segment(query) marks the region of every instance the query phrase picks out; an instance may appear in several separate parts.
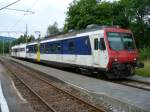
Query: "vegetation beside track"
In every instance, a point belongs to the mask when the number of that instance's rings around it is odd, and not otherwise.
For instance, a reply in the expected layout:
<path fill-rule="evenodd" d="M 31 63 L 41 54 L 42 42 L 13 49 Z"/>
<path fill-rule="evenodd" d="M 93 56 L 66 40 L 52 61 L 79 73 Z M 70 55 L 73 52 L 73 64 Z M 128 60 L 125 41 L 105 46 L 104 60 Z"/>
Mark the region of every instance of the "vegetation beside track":
<path fill-rule="evenodd" d="M 150 59 L 150 47 L 146 47 L 142 49 L 139 49 L 140 59 L 142 60 L 146 60 Z"/>
<path fill-rule="evenodd" d="M 142 76 L 146 77 L 150 77 L 150 59 L 148 59 L 141 62 L 144 62 L 144 68 L 141 68 L 136 70 L 136 74 Z"/>
<path fill-rule="evenodd" d="M 136 70 L 136 74 L 142 76 L 146 77 L 150 77 L 150 47 L 146 47 L 142 49 L 139 49 L 140 59 L 140 61 L 141 59 L 144 64 L 144 68 L 141 68 Z"/>

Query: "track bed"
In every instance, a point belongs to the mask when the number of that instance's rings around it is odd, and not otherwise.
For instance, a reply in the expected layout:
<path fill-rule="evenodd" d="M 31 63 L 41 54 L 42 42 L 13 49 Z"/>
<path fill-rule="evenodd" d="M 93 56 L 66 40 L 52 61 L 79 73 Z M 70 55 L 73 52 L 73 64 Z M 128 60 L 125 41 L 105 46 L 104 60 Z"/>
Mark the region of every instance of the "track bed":
<path fill-rule="evenodd" d="M 7 60 L 3 61 L 4 65 L 14 74 L 17 79 L 18 80 L 24 84 L 34 95 L 38 97 L 41 102 L 45 105 L 48 110 L 48 111 L 59 112 L 96 112 L 106 112 L 106 110 L 100 107 L 94 105 L 90 103 L 85 101 L 77 96 L 75 96 L 70 93 L 66 91 L 65 91 L 52 83 L 51 83 L 42 77 L 37 73 L 26 68 L 16 63 L 15 63 Z M 43 110 L 43 111 L 47 111 L 47 110 Z"/>

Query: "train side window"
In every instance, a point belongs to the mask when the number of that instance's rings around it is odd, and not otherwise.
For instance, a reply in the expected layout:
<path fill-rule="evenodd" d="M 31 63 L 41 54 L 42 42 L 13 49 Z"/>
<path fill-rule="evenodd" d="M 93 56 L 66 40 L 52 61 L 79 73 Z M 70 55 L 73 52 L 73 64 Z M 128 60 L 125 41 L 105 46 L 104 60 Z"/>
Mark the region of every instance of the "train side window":
<path fill-rule="evenodd" d="M 75 45 L 73 41 L 70 41 L 68 44 L 68 50 L 71 51 L 75 50 Z"/>
<path fill-rule="evenodd" d="M 33 52 L 31 53 L 35 53 L 36 51 L 36 45 L 33 45 Z"/>
<path fill-rule="evenodd" d="M 97 38 L 95 39 L 94 40 L 94 50 L 98 50 L 98 38 Z"/>
<path fill-rule="evenodd" d="M 32 45 L 31 48 L 31 53 L 35 53 L 36 52 L 35 49 L 35 45 Z"/>
<path fill-rule="evenodd" d="M 51 52 L 55 52 L 56 50 L 56 45 L 55 44 L 51 44 L 50 47 Z"/>
<path fill-rule="evenodd" d="M 32 49 L 30 45 L 29 47 L 29 53 L 33 52 L 32 51 Z"/>
<path fill-rule="evenodd" d="M 27 46 L 26 48 L 26 52 L 28 53 L 29 52 L 29 48 Z"/>
<path fill-rule="evenodd" d="M 53 44 L 50 44 L 50 51 L 53 52 Z"/>
<path fill-rule="evenodd" d="M 57 50 L 60 51 L 61 50 L 61 46 L 59 42 L 57 45 Z"/>
<path fill-rule="evenodd" d="M 20 48 L 20 51 L 23 52 L 25 51 L 25 48 Z"/>
<path fill-rule="evenodd" d="M 49 51 L 49 47 L 48 43 L 45 43 L 45 52 L 48 53 Z"/>
<path fill-rule="evenodd" d="M 100 50 L 106 50 L 105 41 L 104 43 L 104 38 L 100 38 L 99 46 Z"/>
<path fill-rule="evenodd" d="M 41 50 L 40 48 L 41 53 L 45 53 L 45 44 L 43 42 L 40 46 Z"/>
<path fill-rule="evenodd" d="M 33 53 L 33 46 L 30 46 L 30 53 Z"/>
<path fill-rule="evenodd" d="M 33 47 L 35 47 L 35 52 L 39 51 L 38 50 L 38 45 L 37 44 Z"/>
<path fill-rule="evenodd" d="M 85 39 L 85 45 L 88 45 L 88 39 Z"/>
<path fill-rule="evenodd" d="M 22 51 L 25 51 L 25 48 L 22 48 Z"/>

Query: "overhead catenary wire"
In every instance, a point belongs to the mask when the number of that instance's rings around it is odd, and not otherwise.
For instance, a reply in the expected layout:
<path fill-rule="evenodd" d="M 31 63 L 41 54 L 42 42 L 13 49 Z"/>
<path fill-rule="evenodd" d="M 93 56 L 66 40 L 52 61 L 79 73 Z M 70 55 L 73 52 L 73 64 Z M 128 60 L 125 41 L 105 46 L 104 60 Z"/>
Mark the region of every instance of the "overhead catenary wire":
<path fill-rule="evenodd" d="M 15 4 L 20 1 L 22 0 L 18 0 L 5 6 L 1 8 L 0 9 L 1 10 L 5 9 L 10 6 Z"/>
<path fill-rule="evenodd" d="M 29 13 L 34 14 L 35 12 L 27 10 L 17 9 L 9 8 L 5 8 L 8 10 L 12 10 L 16 11 L 25 12 Z"/>
<path fill-rule="evenodd" d="M 7 9 L 8 7 L 13 5 L 19 2 L 20 1 L 22 0 L 18 0 L 16 1 L 11 3 L 5 6 L 0 8 L 0 11 L 4 9 Z M 18 20 L 20 21 L 16 21 L 18 22 L 14 25 L 13 26 L 12 28 L 11 26 L 11 30 L 14 26 L 18 25 L 16 24 L 21 21 L 22 18 L 23 20 L 23 18 L 25 15 L 24 13 L 23 17 L 20 19 Z M 33 8 L 34 5 L 36 4 L 37 0 L 35 0 L 35 1 L 32 6 L 28 11 Z M 4 56 L 4 37 L 3 39 L 3 52 L 2 50 Z"/>
<path fill-rule="evenodd" d="M 27 15 L 25 14 L 18 20 L 17 21 L 14 25 L 13 24 L 10 28 L 10 30 L 16 26 L 19 22 L 23 20 L 23 18 Z M 32 5 L 31 8 L 27 9 L 30 10 L 36 5 L 36 4 L 38 0 L 35 0 Z"/>

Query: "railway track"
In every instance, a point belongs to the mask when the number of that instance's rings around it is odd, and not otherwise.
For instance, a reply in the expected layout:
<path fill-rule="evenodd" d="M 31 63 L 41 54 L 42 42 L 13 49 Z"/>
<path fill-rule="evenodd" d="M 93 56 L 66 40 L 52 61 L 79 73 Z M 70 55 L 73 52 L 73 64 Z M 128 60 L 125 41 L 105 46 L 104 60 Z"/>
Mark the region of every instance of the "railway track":
<path fill-rule="evenodd" d="M 97 78 L 104 81 L 115 83 L 123 85 L 128 86 L 135 88 L 142 89 L 148 91 L 150 91 L 150 83 L 149 82 L 139 81 L 141 80 L 127 79 L 113 80 L 112 80 L 102 77 L 98 77 L 100 76 L 96 77 L 98 76 L 94 77 L 91 78 Z M 88 76 L 91 77 L 91 75 Z"/>
<path fill-rule="evenodd" d="M 141 81 L 132 79 L 128 79 L 114 80 L 110 80 L 106 78 L 102 77 L 93 77 L 91 78 L 99 78 L 101 80 L 105 81 L 119 84 L 132 87 L 145 90 L 148 91 L 150 91 L 150 83 L 148 82 Z M 89 76 L 90 78 L 91 76 L 90 74 Z M 87 75 L 86 72 L 85 75 Z M 68 72 L 70 72 L 69 70 Z M 83 72 L 82 74 L 84 74 Z"/>
<path fill-rule="evenodd" d="M 104 81 L 115 83 L 123 85 L 128 86 L 135 88 L 142 89 L 148 91 L 150 91 L 150 82 L 146 82 L 138 80 L 131 79 L 127 79 L 113 80 L 108 79 L 104 77 L 96 76 L 97 77 L 91 77 L 93 78 L 97 78 Z M 90 77 L 92 76 L 88 74 L 89 78 Z M 67 72 L 71 72 L 73 71 L 69 71 Z M 85 75 L 87 75 L 86 72 Z M 83 72 L 82 74 L 84 74 Z M 97 75 L 97 73 L 95 74 Z"/>
<path fill-rule="evenodd" d="M 98 77 L 100 76 L 96 77 L 93 77 L 92 75 L 92 78 L 99 78 L 100 80 L 109 81 L 110 82 L 119 84 L 132 87 L 145 90 L 148 91 L 150 91 L 150 83 L 148 82 L 141 81 L 132 79 L 117 80 L 115 81 L 109 80 L 103 77 Z M 64 70 L 68 72 L 74 72 L 72 73 L 76 72 L 75 73 L 83 74 L 87 75 L 87 73 L 90 78 L 91 76 L 91 74 L 86 72 L 84 74 L 83 72 L 81 73 L 74 71 L 70 71 L 70 69 L 68 70 Z M 60 69 L 63 70 L 65 69 Z M 56 69 L 58 69 L 57 67 Z"/>
<path fill-rule="evenodd" d="M 129 79 L 121 81 L 115 81 L 115 83 L 116 83 L 128 86 L 136 88 L 141 89 L 148 91 L 150 91 L 150 83 L 142 81 L 135 80 Z M 114 82 L 114 81 L 113 80 L 113 82 Z"/>
<path fill-rule="evenodd" d="M 50 111 L 55 112 L 106 112 L 106 110 L 100 107 L 98 107 L 92 104 L 85 101 L 77 96 L 75 96 L 68 92 L 60 88 L 46 80 L 36 73 L 35 72 L 28 69 L 24 67 L 19 64 L 12 62 L 11 62 L 7 60 L 3 60 L 4 65 L 29 89 L 46 105 L 49 109 Z"/>

